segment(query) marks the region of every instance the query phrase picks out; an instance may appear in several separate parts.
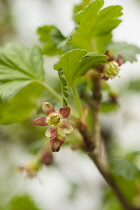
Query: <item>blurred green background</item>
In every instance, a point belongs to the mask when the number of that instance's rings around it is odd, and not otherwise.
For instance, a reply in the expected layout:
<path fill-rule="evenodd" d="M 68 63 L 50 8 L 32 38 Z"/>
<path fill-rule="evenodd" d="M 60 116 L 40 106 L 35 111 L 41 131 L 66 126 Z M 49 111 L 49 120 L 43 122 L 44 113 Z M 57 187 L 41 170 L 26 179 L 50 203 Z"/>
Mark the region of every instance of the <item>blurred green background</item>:
<path fill-rule="evenodd" d="M 17 173 L 16 167 L 25 163 L 34 158 L 36 153 L 43 145 L 46 140 L 44 140 L 44 128 L 33 127 L 32 121 L 42 112 L 40 107 L 43 101 L 49 101 L 59 107 L 59 103 L 46 92 L 42 94 L 40 89 L 32 84 L 19 93 L 21 98 L 19 107 L 16 106 L 16 101 L 20 99 L 18 95 L 8 103 L 4 104 L 0 103 L 0 108 L 5 111 L 0 113 L 0 210 L 74 210 L 122 210 L 113 195 L 96 169 L 86 155 L 78 151 L 72 151 L 67 146 L 62 148 L 60 152 L 54 155 L 55 161 L 54 165 L 47 167 L 44 166 L 35 179 L 27 179 L 24 175 Z M 109 157 L 116 156 L 128 157 L 139 166 L 139 155 L 132 155 L 132 151 L 139 150 L 140 146 L 139 138 L 140 112 L 139 106 L 140 98 L 140 57 L 138 57 L 138 62 L 132 64 L 128 63 L 124 64 L 121 70 L 120 78 L 116 78 L 109 83 L 120 93 L 119 102 L 119 109 L 117 109 L 104 105 L 101 118 L 102 124 L 102 135 L 106 143 Z M 73 5 L 80 2 L 77 0 L 28 0 L 0 0 L 0 43 L 2 47 L 4 43 L 11 41 L 17 41 L 30 46 L 40 43 L 36 34 L 36 28 L 45 24 L 54 24 L 60 28 L 66 36 L 72 30 L 73 26 L 72 15 Z M 123 22 L 114 32 L 114 41 L 125 41 L 140 46 L 140 38 L 139 40 L 140 28 L 138 21 L 140 18 L 140 4 L 138 0 L 121 1 L 115 0 L 112 4 L 121 4 L 124 8 Z M 135 199 L 136 203 L 140 202 L 140 187 L 137 183 L 137 180 L 134 181 L 122 178 L 121 175 L 115 178 L 121 186 L 123 182 L 125 194 L 130 199 Z M 50 84 L 58 91 L 60 88 L 60 83 L 57 78 L 57 74 L 53 69 L 53 65 L 57 58 L 45 57 L 46 76 Z M 33 87 L 35 92 L 31 99 L 28 94 Z M 110 0 L 105 0 L 105 6 L 110 5 Z M 137 197 L 133 198 L 136 191 L 138 191 Z M 31 113 L 30 118 L 26 117 Z M 72 138 L 76 141 L 76 136 Z M 40 95 L 40 99 L 38 100 L 38 95 Z M 10 124 L 14 120 L 14 123 Z"/>

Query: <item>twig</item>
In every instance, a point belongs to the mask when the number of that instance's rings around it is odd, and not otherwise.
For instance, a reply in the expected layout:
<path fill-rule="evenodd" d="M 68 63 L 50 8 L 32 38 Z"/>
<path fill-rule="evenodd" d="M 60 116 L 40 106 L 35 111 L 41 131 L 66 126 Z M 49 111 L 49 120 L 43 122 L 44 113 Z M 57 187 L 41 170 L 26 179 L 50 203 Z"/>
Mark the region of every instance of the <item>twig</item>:
<path fill-rule="evenodd" d="M 99 119 L 101 99 L 101 93 L 100 80 L 100 76 L 97 72 L 96 76 L 95 73 L 92 78 L 93 84 L 93 92 L 92 96 L 93 100 L 92 99 L 93 111 L 93 117 L 94 121 L 93 130 L 93 135 L 90 135 L 88 131 L 88 129 L 85 123 L 79 120 L 77 123 L 77 127 L 83 137 L 85 144 L 85 150 L 94 163 L 105 180 L 112 189 L 113 190 L 121 205 L 124 210 L 140 210 L 140 208 L 135 207 L 131 206 L 131 205 L 127 200 L 114 179 L 111 174 L 108 166 L 108 162 L 106 156 L 104 159 L 102 156 L 101 137 L 100 124 L 100 119 Z M 91 102 L 90 105 L 91 107 Z"/>

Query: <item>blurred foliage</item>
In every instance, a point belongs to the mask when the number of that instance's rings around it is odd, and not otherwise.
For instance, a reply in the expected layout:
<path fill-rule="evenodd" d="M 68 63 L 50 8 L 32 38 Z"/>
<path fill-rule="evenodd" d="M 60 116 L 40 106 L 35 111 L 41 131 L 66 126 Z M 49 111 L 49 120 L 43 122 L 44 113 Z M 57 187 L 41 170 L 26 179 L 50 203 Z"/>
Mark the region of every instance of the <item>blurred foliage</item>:
<path fill-rule="evenodd" d="M 27 150 L 33 142 L 37 142 L 44 138 L 44 135 L 46 127 L 37 127 L 37 128 L 33 125 L 32 120 L 29 119 L 21 123 L 15 124 L 5 125 L 7 126 L 1 125 L 0 128 L 0 137 L 1 137 L 0 141 L 1 143 L 5 141 L 6 142 L 12 142 L 14 144 L 21 145 L 22 147 L 25 146 L 27 147 Z"/>
<path fill-rule="evenodd" d="M 136 190 L 136 186 L 134 181 L 130 180 L 127 180 L 123 178 L 117 177 L 116 176 L 116 180 L 119 185 L 119 186 L 127 198 L 132 204 L 135 194 Z M 101 210 L 123 210 L 114 194 L 110 189 L 106 190 L 105 189 L 105 193 L 103 202 Z"/>
<path fill-rule="evenodd" d="M 110 161 L 111 168 L 114 178 L 119 186 L 121 190 L 124 194 L 127 200 L 133 205 L 137 205 L 137 195 L 139 198 L 139 189 L 138 191 L 139 185 L 140 171 L 137 167 L 133 162 L 135 162 L 135 158 L 131 158 L 134 157 L 136 154 L 136 156 L 140 154 L 138 150 L 137 152 L 131 152 L 127 154 L 126 153 L 127 160 L 126 158 L 118 157 L 112 158 L 108 161 Z M 105 188 L 105 192 L 103 202 L 103 208 L 100 209 L 105 210 L 103 209 L 107 210 L 122 210 L 122 208 L 119 203 L 111 189 L 106 190 Z"/>
<path fill-rule="evenodd" d="M 138 93 L 140 92 L 140 78 L 138 79 L 130 80 L 128 84 L 127 83 L 126 87 L 128 91 L 132 91 Z"/>
<path fill-rule="evenodd" d="M 126 197 L 131 203 L 132 204 L 134 203 L 137 189 L 137 182 L 136 180 L 132 180 L 126 179 L 122 177 L 115 175 L 114 177 L 117 183 L 122 191 Z M 115 197 L 113 192 L 109 189 L 105 189 L 105 193 L 102 206 L 101 210 L 122 210 L 122 208 L 119 203 L 116 197 Z"/>
<path fill-rule="evenodd" d="M 131 161 L 136 162 L 138 158 L 139 160 L 140 156 L 140 151 L 134 151 L 132 152 L 128 152 L 130 153 L 126 154 L 126 157 Z"/>
<path fill-rule="evenodd" d="M 46 141 L 45 143 L 44 139 L 42 139 L 38 141 L 33 141 L 29 148 L 28 147 L 28 152 L 34 155 L 36 155 L 40 150 L 41 152 L 42 148 L 44 148 Z"/>
<path fill-rule="evenodd" d="M 30 84 L 24 88 L 13 98 L 5 102 L 6 103 L 0 102 L 0 109 L 4 111 L 0 112 L 0 123 L 3 124 L 8 124 L 21 122 L 29 118 L 33 110 L 37 108 L 37 104 L 36 102 L 41 93 L 42 93 L 43 87 L 35 83 L 31 83 L 33 84 Z"/>
<path fill-rule="evenodd" d="M 127 179 L 133 180 L 139 177 L 140 177 L 140 171 L 134 163 L 130 161 L 125 158 L 121 157 L 113 157 L 115 158 L 110 158 L 109 161 L 111 168 L 112 172 L 117 175 L 118 175 Z"/>
<path fill-rule="evenodd" d="M 43 50 L 44 54 L 45 54 L 49 56 L 59 55 L 66 51 L 71 47 L 67 45 L 67 38 L 63 36 L 59 29 L 52 25 L 44 25 L 46 26 L 39 27 L 37 30 L 37 34 L 39 35 L 39 39 L 43 44 Z"/>
<path fill-rule="evenodd" d="M 79 188 L 78 184 L 74 183 L 71 183 L 70 187 L 70 191 L 68 197 L 71 201 L 72 200 L 76 198 Z"/>
<path fill-rule="evenodd" d="M 5 39 L 9 37 L 8 36 L 13 34 L 14 32 L 15 34 L 14 27 L 12 20 L 11 9 L 10 0 L 0 0 L 0 43 L 2 43 L 7 40 Z"/>
<path fill-rule="evenodd" d="M 139 54 L 140 54 L 140 48 L 137 46 L 130 44 L 129 44 L 125 42 L 118 42 L 114 43 L 116 42 L 112 43 L 114 42 L 110 43 L 107 47 L 108 49 L 112 50 L 115 56 L 116 59 L 119 56 L 117 55 L 121 55 L 123 58 L 124 62 L 128 61 L 132 62 L 137 61 L 136 55 Z"/>
<path fill-rule="evenodd" d="M 131 152 L 126 154 L 125 157 L 119 157 L 109 158 L 110 165 L 111 167 L 112 173 L 116 182 L 119 186 L 121 190 L 124 194 L 127 200 L 133 205 L 137 205 L 139 202 L 139 200 L 137 204 L 137 195 L 139 198 L 139 189 L 140 171 L 138 167 L 137 167 L 135 163 L 137 158 L 135 157 L 139 156 L 140 152 L 138 151 L 134 151 L 136 152 Z M 109 189 L 105 189 L 104 194 L 103 203 L 101 209 L 102 210 L 122 210 L 122 208 L 119 203 L 113 192 Z"/>
<path fill-rule="evenodd" d="M 119 105 L 114 103 L 112 103 L 108 101 L 109 102 L 102 102 L 101 107 L 101 112 L 105 114 L 108 114 L 109 112 L 113 112 L 118 110 L 119 109 Z"/>
<path fill-rule="evenodd" d="M 4 207 L 3 206 L 1 210 L 41 210 L 41 209 L 37 207 L 37 206 L 34 202 L 29 195 L 23 195 L 19 196 L 16 196 L 12 198 L 11 202 Z"/>

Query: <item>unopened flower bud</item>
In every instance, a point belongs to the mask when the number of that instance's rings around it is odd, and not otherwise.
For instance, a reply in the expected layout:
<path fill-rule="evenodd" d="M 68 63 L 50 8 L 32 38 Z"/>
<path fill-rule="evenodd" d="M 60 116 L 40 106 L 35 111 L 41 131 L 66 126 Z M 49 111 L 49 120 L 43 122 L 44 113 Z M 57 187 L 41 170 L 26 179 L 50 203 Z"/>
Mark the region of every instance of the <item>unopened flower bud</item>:
<path fill-rule="evenodd" d="M 119 55 L 116 60 L 116 61 L 119 65 L 120 67 L 124 62 L 123 57 L 120 55 Z"/>
<path fill-rule="evenodd" d="M 114 55 L 112 51 L 113 50 L 106 50 L 105 55 L 109 57 L 108 58 L 107 61 L 110 62 L 114 60 Z"/>
<path fill-rule="evenodd" d="M 53 161 L 53 155 L 51 150 L 44 150 L 41 155 L 41 159 L 43 164 L 46 165 L 51 165 Z"/>
<path fill-rule="evenodd" d="M 108 96 L 110 96 L 110 101 L 115 104 L 118 104 L 118 94 L 116 93 L 112 93 Z"/>
<path fill-rule="evenodd" d="M 57 131 L 57 135 L 56 135 L 50 139 L 50 143 L 51 149 L 53 152 L 58 152 L 59 151 L 62 144 L 64 143 L 65 139 L 65 135 L 62 130 L 62 129 L 59 128 Z"/>
<path fill-rule="evenodd" d="M 53 137 L 50 141 L 50 145 L 53 152 L 58 152 L 59 151 L 61 146 L 64 142 L 65 141 L 56 137 L 54 139 Z"/>

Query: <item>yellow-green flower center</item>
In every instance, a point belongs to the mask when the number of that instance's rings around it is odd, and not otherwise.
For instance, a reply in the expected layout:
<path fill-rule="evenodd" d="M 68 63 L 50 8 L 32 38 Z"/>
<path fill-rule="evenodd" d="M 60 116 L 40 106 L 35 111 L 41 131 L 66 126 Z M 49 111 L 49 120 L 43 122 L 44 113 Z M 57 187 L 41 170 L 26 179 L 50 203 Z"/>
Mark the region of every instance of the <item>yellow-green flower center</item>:
<path fill-rule="evenodd" d="M 104 75 L 107 77 L 112 79 L 113 78 L 117 75 L 118 75 L 120 69 L 118 63 L 116 61 L 112 61 L 107 63 L 104 65 Z"/>
<path fill-rule="evenodd" d="M 48 122 L 51 126 L 56 127 L 58 127 L 62 125 L 62 120 L 63 118 L 61 114 L 59 113 L 51 113 L 48 118 Z"/>

